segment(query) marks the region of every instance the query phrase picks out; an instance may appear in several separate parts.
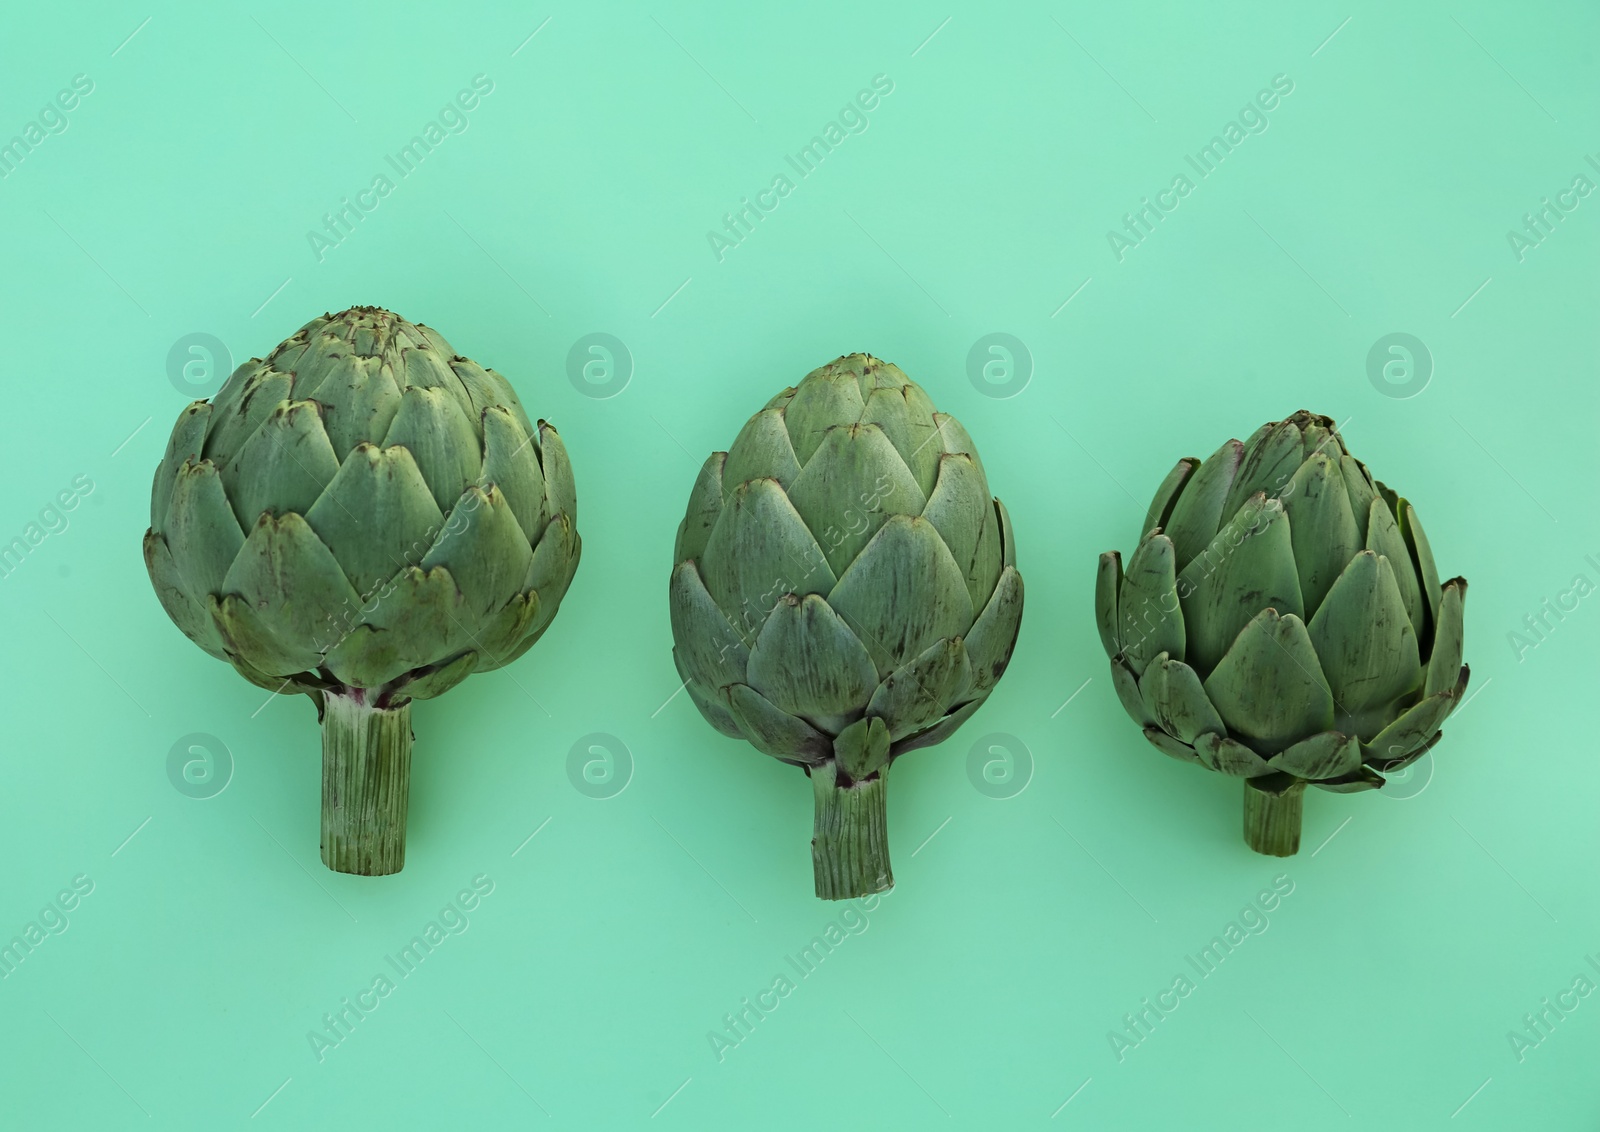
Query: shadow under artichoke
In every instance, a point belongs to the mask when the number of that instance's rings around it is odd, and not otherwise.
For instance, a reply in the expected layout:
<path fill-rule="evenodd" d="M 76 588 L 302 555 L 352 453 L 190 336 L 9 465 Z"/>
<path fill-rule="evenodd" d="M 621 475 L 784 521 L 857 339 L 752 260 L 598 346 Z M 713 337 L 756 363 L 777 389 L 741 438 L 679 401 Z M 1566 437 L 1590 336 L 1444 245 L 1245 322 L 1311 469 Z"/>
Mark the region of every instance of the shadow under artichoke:
<path fill-rule="evenodd" d="M 887 890 L 893 885 L 886 830 L 886 781 L 894 759 L 947 738 L 982 705 L 1009 663 L 1021 619 L 1023 592 L 1008 515 L 991 492 L 975 447 L 959 421 L 935 411 L 925 392 L 896 367 L 865 354 L 838 358 L 776 396 L 745 425 L 728 451 L 713 453 L 700 471 L 677 540 L 670 596 L 676 667 L 700 713 L 719 731 L 808 772 L 815 792 L 813 860 L 817 896 L 840 900 Z"/>
<path fill-rule="evenodd" d="M 1440 584 L 1433 556 L 1414 509 L 1349 454 L 1331 418 L 1303 412 L 1263 426 L 1245 442 L 1230 439 L 1208 459 L 1181 459 L 1157 490 L 1126 571 L 1117 551 L 1100 555 L 1095 615 L 1118 697 L 1153 746 L 1172 757 L 1245 780 L 1244 840 L 1259 853 L 1288 857 L 1298 851 L 1305 786 L 1350 793 L 1383 786 L 1383 773 L 1407 767 L 1439 741 L 1441 723 L 1460 702 L 1470 677 L 1463 657 L 1463 577 Z"/>
<path fill-rule="evenodd" d="M 404 862 L 411 743 L 410 702 L 440 695 L 474 672 L 497 668 L 521 656 L 548 628 L 579 563 L 575 489 L 564 445 L 547 421 L 532 425 L 507 380 L 456 353 L 435 331 L 372 306 L 315 318 L 270 354 L 240 366 L 211 401 L 196 401 L 181 413 L 155 477 L 144 554 L 153 585 L 168 615 L 191 640 L 265 690 L 303 692 L 316 703 L 323 734 L 322 860 L 334 871 L 371 875 L 398 873 Z"/>

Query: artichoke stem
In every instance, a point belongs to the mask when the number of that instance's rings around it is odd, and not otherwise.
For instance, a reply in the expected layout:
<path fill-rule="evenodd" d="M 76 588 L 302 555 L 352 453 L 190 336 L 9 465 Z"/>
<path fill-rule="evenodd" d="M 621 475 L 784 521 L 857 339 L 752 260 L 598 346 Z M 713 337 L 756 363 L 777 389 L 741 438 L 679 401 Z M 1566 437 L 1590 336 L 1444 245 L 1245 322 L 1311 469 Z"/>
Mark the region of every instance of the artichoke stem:
<path fill-rule="evenodd" d="M 409 702 L 393 710 L 370 707 L 359 690 L 352 694 L 326 693 L 322 718 L 323 752 L 321 854 L 323 862 L 331 871 L 376 877 L 400 872 L 404 863 L 412 737 Z"/>
<path fill-rule="evenodd" d="M 1281 794 L 1273 794 L 1257 787 L 1247 778 L 1244 783 L 1244 838 L 1249 847 L 1262 854 L 1280 857 L 1294 856 L 1298 851 L 1301 833 L 1305 783 L 1297 781 Z"/>
<path fill-rule="evenodd" d="M 812 849 L 817 897 L 830 900 L 851 899 L 889 890 L 893 885 L 889 855 L 886 819 L 886 765 L 869 779 L 840 787 L 836 764 L 830 761 L 810 769 L 815 798 L 815 822 Z"/>

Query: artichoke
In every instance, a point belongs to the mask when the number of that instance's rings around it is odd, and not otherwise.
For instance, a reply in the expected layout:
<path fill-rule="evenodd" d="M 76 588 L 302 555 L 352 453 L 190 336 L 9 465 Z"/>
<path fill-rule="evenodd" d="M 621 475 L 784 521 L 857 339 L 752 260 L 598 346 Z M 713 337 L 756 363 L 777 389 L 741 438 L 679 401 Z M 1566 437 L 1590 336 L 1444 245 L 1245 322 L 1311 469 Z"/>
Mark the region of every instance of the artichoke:
<path fill-rule="evenodd" d="M 437 332 L 375 307 L 359 307 L 311 321 L 266 357 L 239 366 L 211 402 L 197 401 L 182 411 L 155 477 L 144 558 L 161 605 L 186 636 L 264 689 L 307 693 L 316 704 L 323 734 L 322 860 L 335 871 L 375 876 L 403 867 L 411 740 L 410 701 L 441 695 L 473 672 L 495 669 L 521 656 L 548 627 L 577 568 L 580 553 L 572 472 L 562 442 L 550 424 L 531 425 L 508 381 L 456 353 Z"/>
<path fill-rule="evenodd" d="M 1231 439 L 1204 461 L 1181 459 L 1161 484 L 1144 520 L 1141 540 L 1124 571 L 1118 552 L 1101 554 L 1096 591 L 1097 622 L 1117 694 L 1150 743 L 1167 755 L 1245 780 L 1244 840 L 1260 853 L 1287 857 L 1298 850 L 1304 789 L 1308 783 L 1339 793 L 1382 787 L 1383 773 L 1407 767 L 1439 741 L 1440 725 L 1461 700 L 1470 675 L 1462 661 L 1464 578 L 1440 584 L 1431 549 L 1413 508 L 1351 456 L 1331 419 L 1302 412 L 1263 426 L 1245 442 Z"/>
<path fill-rule="evenodd" d="M 1007 512 L 991 492 L 975 447 L 958 420 L 936 411 L 924 391 L 893 364 L 857 353 L 816 369 L 750 419 L 727 452 L 712 453 L 695 484 L 677 538 L 670 593 L 675 665 L 692 699 L 712 726 L 808 773 L 815 794 L 814 869 L 817 896 L 839 900 L 883 891 L 892 886 L 886 831 L 886 777 L 894 758 L 948 738 L 983 703 L 1008 665 L 1018 632 L 1024 596 Z"/>

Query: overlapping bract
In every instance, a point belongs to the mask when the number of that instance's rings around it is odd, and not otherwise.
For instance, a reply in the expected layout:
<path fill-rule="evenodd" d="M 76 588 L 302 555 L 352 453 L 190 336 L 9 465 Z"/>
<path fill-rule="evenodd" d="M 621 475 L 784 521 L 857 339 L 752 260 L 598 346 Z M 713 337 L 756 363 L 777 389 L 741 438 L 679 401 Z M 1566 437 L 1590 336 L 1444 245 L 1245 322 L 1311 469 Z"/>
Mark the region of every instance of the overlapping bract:
<path fill-rule="evenodd" d="M 314 319 L 272 353 L 238 368 L 211 402 L 194 402 L 181 414 L 155 478 L 144 554 L 155 589 L 172 620 L 196 643 L 262 686 L 277 690 L 379 689 L 373 701 L 382 705 L 438 695 L 471 673 L 503 666 L 531 646 L 553 618 L 579 561 L 574 482 L 563 443 L 549 423 L 531 424 L 507 380 L 459 355 L 436 332 L 370 306 Z"/>
<path fill-rule="evenodd" d="M 729 451 L 714 453 L 702 468 L 678 534 L 670 593 L 677 669 L 703 715 L 718 729 L 796 766 L 836 761 L 843 782 L 868 778 L 895 756 L 942 741 L 982 704 L 1009 662 L 1020 622 L 1023 593 L 1008 516 L 990 490 L 975 448 L 959 421 L 935 411 L 925 392 L 892 364 L 861 354 L 839 358 L 775 397 L 745 425 Z"/>
<path fill-rule="evenodd" d="M 1143 523 L 1143 538 L 1124 572 L 1118 552 L 1101 555 L 1096 597 L 1098 625 L 1120 699 L 1151 743 L 1168 755 L 1247 779 L 1273 793 L 1306 781 L 1341 793 L 1380 787 L 1383 772 L 1407 767 L 1439 739 L 1439 726 L 1460 701 L 1470 673 L 1462 663 L 1464 578 L 1440 584 L 1432 553 L 1414 510 L 1348 453 L 1330 418 L 1303 413 L 1264 426 L 1244 443 L 1231 439 L 1206 460 L 1182 459 L 1161 485 Z"/>

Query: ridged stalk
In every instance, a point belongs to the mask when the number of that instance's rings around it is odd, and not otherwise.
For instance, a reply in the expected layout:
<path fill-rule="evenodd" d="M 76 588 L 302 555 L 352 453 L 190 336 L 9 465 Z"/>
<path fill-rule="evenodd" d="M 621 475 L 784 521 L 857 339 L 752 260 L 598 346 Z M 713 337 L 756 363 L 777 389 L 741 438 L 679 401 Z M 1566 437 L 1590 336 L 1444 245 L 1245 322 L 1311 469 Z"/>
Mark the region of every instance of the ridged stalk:
<path fill-rule="evenodd" d="M 1273 794 L 1258 788 L 1247 778 L 1244 784 L 1244 840 L 1257 853 L 1281 857 L 1294 856 L 1298 851 L 1301 833 L 1305 782 L 1296 782 L 1281 794 Z"/>
<path fill-rule="evenodd" d="M 850 899 L 889 890 L 893 886 L 886 827 L 886 765 L 872 779 L 840 787 L 835 763 L 829 762 L 811 769 L 815 800 L 815 823 L 812 847 L 817 897 L 832 900 Z"/>
<path fill-rule="evenodd" d="M 335 872 L 379 877 L 400 872 L 404 863 L 412 736 L 409 704 L 391 710 L 369 706 L 359 694 L 326 693 L 322 720 L 323 754 L 321 853 L 324 864 Z"/>

